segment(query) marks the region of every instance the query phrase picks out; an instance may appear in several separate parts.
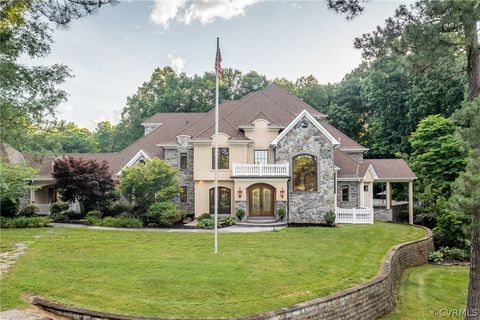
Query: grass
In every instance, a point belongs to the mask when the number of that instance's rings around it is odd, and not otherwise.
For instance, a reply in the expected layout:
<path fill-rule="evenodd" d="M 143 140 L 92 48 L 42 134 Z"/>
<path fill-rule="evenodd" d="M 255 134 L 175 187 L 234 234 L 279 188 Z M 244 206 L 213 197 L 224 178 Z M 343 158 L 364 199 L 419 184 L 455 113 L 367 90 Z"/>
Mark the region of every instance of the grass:
<path fill-rule="evenodd" d="M 16 243 L 22 242 L 29 243 L 36 241 L 37 237 L 41 237 L 45 236 L 48 232 L 53 231 L 48 228 L 26 228 L 24 229 L 0 229 L 0 252 L 10 251 L 14 249 Z"/>
<path fill-rule="evenodd" d="M 217 255 L 212 254 L 213 238 L 212 233 L 177 233 L 130 231 L 111 231 L 76 229 L 55 229 L 31 245 L 26 255 L 22 256 L 14 267 L 1 282 L 0 303 L 2 309 L 25 306 L 22 295 L 29 293 L 65 303 L 94 310 L 141 316 L 192 317 L 210 317 L 250 315 L 288 306 L 320 296 L 324 296 L 366 281 L 376 275 L 385 256 L 391 247 L 399 243 L 421 238 L 424 234 L 424 230 L 404 225 L 377 223 L 373 225 L 356 226 L 350 225 L 337 228 L 290 228 L 275 232 L 247 234 L 219 234 L 220 247 Z"/>
<path fill-rule="evenodd" d="M 452 312 L 449 316 L 447 309 L 453 312 L 458 311 L 466 308 L 468 280 L 468 267 L 424 265 L 419 267 L 407 269 L 402 278 L 399 301 L 397 306 L 393 313 L 389 315 L 386 319 L 390 320 L 423 319 L 463 319 L 462 315 L 455 316 Z"/>

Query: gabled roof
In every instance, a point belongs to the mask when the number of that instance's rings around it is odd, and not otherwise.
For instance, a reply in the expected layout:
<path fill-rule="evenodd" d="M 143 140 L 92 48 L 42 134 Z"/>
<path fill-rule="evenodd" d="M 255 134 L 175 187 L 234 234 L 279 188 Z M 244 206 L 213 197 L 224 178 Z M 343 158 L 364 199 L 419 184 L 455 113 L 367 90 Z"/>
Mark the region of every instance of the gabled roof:
<path fill-rule="evenodd" d="M 378 177 L 378 180 L 390 181 L 413 180 L 417 178 L 406 162 L 402 159 L 364 159 L 365 163 L 368 163 L 372 165 L 375 172 Z"/>
<path fill-rule="evenodd" d="M 294 127 L 298 122 L 305 118 L 306 118 L 321 132 L 322 132 L 332 144 L 333 145 L 339 145 L 339 143 L 321 124 L 315 119 L 313 117 L 308 111 L 304 110 L 303 110 L 276 138 L 271 142 L 271 145 L 277 145 L 279 141 L 281 141 Z"/>

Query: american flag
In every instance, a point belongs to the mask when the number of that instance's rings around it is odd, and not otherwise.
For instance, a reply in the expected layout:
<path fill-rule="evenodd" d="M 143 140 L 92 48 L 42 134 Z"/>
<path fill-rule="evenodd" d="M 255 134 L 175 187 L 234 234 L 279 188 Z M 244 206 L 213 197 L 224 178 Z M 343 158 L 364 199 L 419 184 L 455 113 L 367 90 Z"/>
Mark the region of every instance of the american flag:
<path fill-rule="evenodd" d="M 221 65 L 222 59 L 220 50 L 219 45 L 219 40 L 217 37 L 217 49 L 215 63 L 215 67 L 216 73 L 218 77 L 219 81 L 221 79 L 222 73 L 222 69 Z"/>

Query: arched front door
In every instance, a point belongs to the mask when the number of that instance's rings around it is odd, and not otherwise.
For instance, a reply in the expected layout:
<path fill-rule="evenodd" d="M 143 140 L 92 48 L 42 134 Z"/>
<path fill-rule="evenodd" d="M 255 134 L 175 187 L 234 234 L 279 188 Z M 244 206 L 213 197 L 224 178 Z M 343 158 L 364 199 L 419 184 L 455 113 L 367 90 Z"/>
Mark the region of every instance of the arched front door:
<path fill-rule="evenodd" d="M 249 216 L 274 216 L 274 211 L 275 189 L 271 185 L 264 184 L 257 184 L 248 188 Z"/>

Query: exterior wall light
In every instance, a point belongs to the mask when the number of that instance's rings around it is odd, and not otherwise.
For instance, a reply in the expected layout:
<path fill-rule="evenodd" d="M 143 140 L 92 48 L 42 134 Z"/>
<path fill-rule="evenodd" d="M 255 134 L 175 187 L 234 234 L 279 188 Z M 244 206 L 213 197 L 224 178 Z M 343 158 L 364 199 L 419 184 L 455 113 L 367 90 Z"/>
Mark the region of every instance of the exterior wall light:
<path fill-rule="evenodd" d="M 280 194 L 281 198 L 284 198 L 285 194 L 285 189 L 284 191 L 283 186 L 280 191 Z"/>
<path fill-rule="evenodd" d="M 238 198 L 242 198 L 243 191 L 242 191 L 241 187 L 239 187 L 237 192 L 238 196 Z"/>

